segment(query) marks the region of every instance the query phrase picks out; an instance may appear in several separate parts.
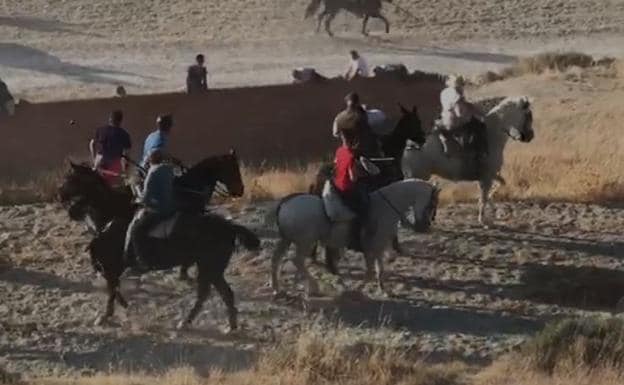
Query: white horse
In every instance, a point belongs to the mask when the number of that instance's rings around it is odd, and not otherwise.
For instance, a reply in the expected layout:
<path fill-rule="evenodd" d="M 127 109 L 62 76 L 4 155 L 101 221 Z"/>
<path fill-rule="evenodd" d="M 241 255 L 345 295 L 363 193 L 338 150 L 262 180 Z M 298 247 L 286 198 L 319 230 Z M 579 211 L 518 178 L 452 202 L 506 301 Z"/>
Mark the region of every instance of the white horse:
<path fill-rule="evenodd" d="M 487 129 L 488 155 L 480 172 L 479 184 L 481 192 L 479 202 L 479 224 L 487 224 L 484 215 L 493 181 L 506 182 L 498 175 L 503 165 L 503 152 L 509 137 L 518 141 L 528 143 L 535 137 L 532 125 L 533 118 L 530 103 L 527 97 L 505 98 L 486 115 L 485 122 Z M 405 177 L 418 178 L 427 180 L 434 174 L 453 181 L 469 180 L 462 175 L 464 163 L 462 157 L 449 157 L 444 153 L 441 141 L 437 134 L 430 134 L 422 148 L 409 147 L 404 152 L 402 163 L 403 170 Z"/>
<path fill-rule="evenodd" d="M 317 195 L 299 194 L 284 198 L 270 214 L 278 226 L 280 239 L 272 257 L 271 286 L 275 294 L 279 293 L 278 275 L 282 258 L 292 243 L 296 245 L 296 255 L 293 261 L 299 273 L 307 281 L 306 289 L 308 296 L 319 292 L 317 281 L 309 274 L 305 264 L 306 258 L 310 256 L 316 244 L 320 242 L 327 247 L 342 253 L 348 244 L 350 231 L 350 222 L 331 222 L 326 212 L 323 199 Z M 362 245 L 366 262 L 367 278 L 373 278 L 373 266 L 376 271 L 376 278 L 380 291 L 384 290 L 382 279 L 383 271 L 383 256 L 390 247 L 398 229 L 398 223 L 409 208 L 413 208 L 418 213 L 417 222 L 423 231 L 428 229 L 436 213 L 439 189 L 435 186 L 423 180 L 409 179 L 390 184 L 370 194 L 370 205 L 367 220 L 362 227 Z"/>

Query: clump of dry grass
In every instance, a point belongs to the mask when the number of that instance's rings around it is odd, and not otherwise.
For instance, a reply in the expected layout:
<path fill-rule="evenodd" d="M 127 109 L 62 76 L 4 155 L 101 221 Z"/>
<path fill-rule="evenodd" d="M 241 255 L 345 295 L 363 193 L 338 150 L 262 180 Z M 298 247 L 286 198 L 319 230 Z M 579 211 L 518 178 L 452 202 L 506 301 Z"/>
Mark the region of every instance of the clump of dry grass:
<path fill-rule="evenodd" d="M 243 181 L 246 187 L 246 199 L 250 201 L 257 201 L 277 199 L 293 193 L 303 193 L 308 192 L 310 185 L 313 181 L 320 167 L 320 163 L 311 163 L 305 166 L 274 168 L 269 169 L 244 167 L 242 170 Z"/>
<path fill-rule="evenodd" d="M 615 60 L 611 58 L 603 58 L 596 60 L 591 56 L 583 53 L 575 52 L 544 52 L 536 55 L 521 57 L 513 64 L 499 71 L 490 71 L 477 75 L 472 81 L 477 85 L 481 85 L 514 77 L 518 77 L 526 75 L 542 74 L 549 72 L 554 72 L 563 73 L 573 68 L 580 69 L 589 68 L 595 66 L 608 67 L 612 66 Z"/>
<path fill-rule="evenodd" d="M 62 170 L 56 170 L 41 173 L 30 178 L 22 178 L 28 182 L 4 181 L 0 180 L 0 205 L 12 205 L 33 203 L 53 200 L 57 192 L 57 188 L 62 174 Z"/>
<path fill-rule="evenodd" d="M 624 319 L 611 318 L 588 318 L 570 319 L 550 324 L 522 347 L 519 351 L 502 359 L 475 377 L 475 385 L 487 385 L 510 384 L 522 385 L 553 384 L 587 385 L 594 384 L 609 385 L 621 384 L 624 379 Z"/>
<path fill-rule="evenodd" d="M 69 379 L 49 379 L 30 382 L 33 385 L 118 385 L 195 385 L 212 384 L 235 385 L 271 385 L 276 384 L 299 385 L 326 384 L 363 385 L 465 385 L 467 366 L 460 364 L 428 365 L 410 355 L 405 348 L 370 344 L 373 339 L 365 330 L 353 329 L 314 321 L 304 327 L 294 339 L 281 342 L 263 352 L 253 368 L 229 374 L 219 370 L 213 370 L 208 377 L 199 377 L 192 368 L 183 367 L 158 376 L 136 374 L 122 375 L 99 375 L 91 378 Z M 371 334 L 381 333 L 376 331 Z"/>

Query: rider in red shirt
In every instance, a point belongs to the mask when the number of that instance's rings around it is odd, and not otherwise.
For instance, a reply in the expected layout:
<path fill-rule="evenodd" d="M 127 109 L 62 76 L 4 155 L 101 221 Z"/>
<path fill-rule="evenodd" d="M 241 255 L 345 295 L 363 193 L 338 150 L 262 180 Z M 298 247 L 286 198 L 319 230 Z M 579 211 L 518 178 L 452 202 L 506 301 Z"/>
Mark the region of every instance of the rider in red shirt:
<path fill-rule="evenodd" d="M 337 149 L 335 159 L 335 175 L 333 181 L 334 186 L 342 198 L 344 203 L 358 216 L 353 223 L 352 228 L 353 232 L 351 249 L 361 250 L 360 237 L 361 226 L 366 219 L 368 204 L 368 192 L 366 186 L 360 181 L 359 177 L 361 172 L 357 164 L 357 159 L 353 151 L 357 145 L 355 135 L 349 131 L 341 131 L 340 136 L 343 144 Z"/>

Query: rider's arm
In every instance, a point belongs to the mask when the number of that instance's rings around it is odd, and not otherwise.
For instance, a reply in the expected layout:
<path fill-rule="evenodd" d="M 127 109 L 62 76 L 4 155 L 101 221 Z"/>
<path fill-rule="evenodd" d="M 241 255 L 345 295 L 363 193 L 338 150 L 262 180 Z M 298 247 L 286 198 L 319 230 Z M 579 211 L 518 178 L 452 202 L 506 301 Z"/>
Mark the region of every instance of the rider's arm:
<path fill-rule="evenodd" d="M 357 182 L 358 178 L 358 172 L 355 160 L 351 165 L 348 170 L 349 177 L 352 182 Z"/>
<path fill-rule="evenodd" d="M 332 129 L 332 133 L 334 137 L 339 138 L 340 136 L 338 129 L 337 119 L 335 118 L 333 122 Z"/>
<path fill-rule="evenodd" d="M 95 162 L 95 155 L 96 157 L 95 150 L 95 140 L 93 139 L 91 139 L 89 143 L 89 149 L 91 157 L 92 162 Z"/>
<path fill-rule="evenodd" d="M 207 71 L 205 67 L 202 72 L 202 87 L 204 91 L 208 90 L 207 81 Z"/>

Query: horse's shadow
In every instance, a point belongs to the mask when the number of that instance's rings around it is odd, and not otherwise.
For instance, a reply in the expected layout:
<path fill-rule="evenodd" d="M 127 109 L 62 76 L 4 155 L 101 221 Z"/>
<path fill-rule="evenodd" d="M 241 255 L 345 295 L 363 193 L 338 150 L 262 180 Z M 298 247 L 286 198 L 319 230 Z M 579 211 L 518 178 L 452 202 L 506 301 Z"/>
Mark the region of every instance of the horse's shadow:
<path fill-rule="evenodd" d="M 135 335 L 117 338 L 113 338 L 92 350 L 61 352 L 52 348 L 48 350 L 44 348 L 12 348 L 5 351 L 0 348 L 0 355 L 6 356 L 8 360 L 42 360 L 70 367 L 85 373 L 110 372 L 108 371 L 137 372 L 151 374 L 163 374 L 170 370 L 186 366 L 191 367 L 199 376 L 208 376 L 213 369 L 217 368 L 225 372 L 232 372 L 248 368 L 256 361 L 254 352 L 220 344 L 197 343 L 164 341 L 147 335 Z M 87 347 L 94 342 L 94 336 L 75 333 L 66 333 L 63 338 L 78 341 L 83 340 Z"/>
<path fill-rule="evenodd" d="M 484 242 L 499 241 L 517 243 L 522 245 L 525 242 L 529 242 L 531 247 L 535 248 L 573 252 L 591 255 L 598 255 L 617 258 L 624 258 L 624 242 L 620 241 L 607 241 L 596 239 L 586 239 L 524 231 L 501 225 L 496 225 L 494 231 L 468 234 L 479 242 Z M 442 233 L 450 235 L 465 235 L 465 233 L 459 234 L 453 231 L 439 230 Z"/>
<path fill-rule="evenodd" d="M 448 307 L 410 301 L 396 298 L 384 300 L 362 297 L 353 302 L 344 294 L 330 301 L 319 301 L 311 304 L 311 310 L 322 311 L 331 315 L 348 326 L 376 328 L 382 326 L 414 332 L 447 333 L 459 333 L 480 336 L 488 336 L 502 334 L 525 334 L 539 330 L 543 325 L 541 321 L 507 315 L 463 309 L 453 309 Z"/>

